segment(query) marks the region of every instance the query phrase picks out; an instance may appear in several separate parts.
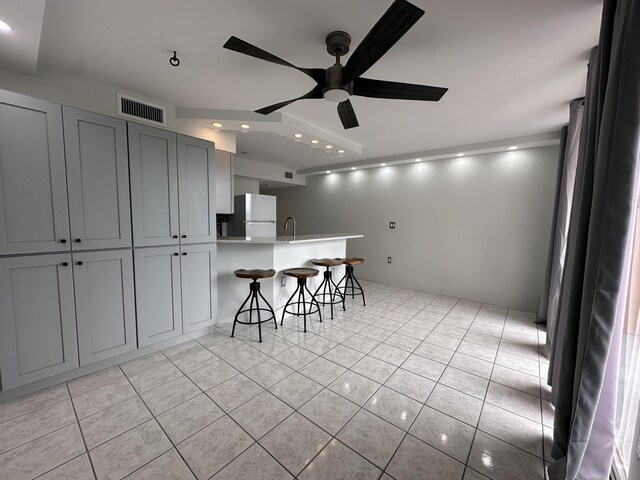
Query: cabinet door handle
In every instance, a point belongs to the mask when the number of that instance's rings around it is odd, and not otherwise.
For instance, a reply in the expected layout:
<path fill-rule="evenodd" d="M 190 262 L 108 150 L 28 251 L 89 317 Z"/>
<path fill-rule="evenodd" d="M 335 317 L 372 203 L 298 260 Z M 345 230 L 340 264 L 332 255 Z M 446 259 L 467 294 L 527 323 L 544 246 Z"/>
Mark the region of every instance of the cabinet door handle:
<path fill-rule="evenodd" d="M 172 235 L 173 240 L 174 239 L 177 239 L 178 237 L 178 235 Z"/>
<path fill-rule="evenodd" d="M 77 263 L 76 261 L 76 265 L 80 266 L 84 264 L 83 263 L 82 261 L 78 261 Z"/>
<path fill-rule="evenodd" d="M 177 256 L 180 254 L 176 252 L 172 254 L 174 255 L 172 256 Z"/>
<path fill-rule="evenodd" d="M 62 261 L 61 266 L 66 267 L 70 264 L 67 262 L 63 262 Z"/>
<path fill-rule="evenodd" d="M 77 243 L 81 243 L 82 240 L 80 238 L 76 238 L 75 241 Z"/>
<path fill-rule="evenodd" d="M 185 256 L 187 255 L 187 252 L 182 252 L 182 255 Z"/>
<path fill-rule="evenodd" d="M 64 244 L 68 241 L 64 238 L 63 238 L 58 241 L 62 244 Z"/>
<path fill-rule="evenodd" d="M 187 238 L 187 235 L 183 235 L 180 237 L 184 238 Z"/>

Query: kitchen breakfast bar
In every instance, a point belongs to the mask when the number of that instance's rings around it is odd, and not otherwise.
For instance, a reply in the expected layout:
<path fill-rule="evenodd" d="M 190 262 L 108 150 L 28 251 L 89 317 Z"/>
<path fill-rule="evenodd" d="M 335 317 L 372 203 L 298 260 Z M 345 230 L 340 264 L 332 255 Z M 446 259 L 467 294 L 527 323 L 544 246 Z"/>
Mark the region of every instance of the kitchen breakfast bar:
<path fill-rule="evenodd" d="M 311 258 L 342 258 L 346 256 L 346 243 L 348 239 L 363 238 L 359 235 L 337 233 L 333 234 L 302 235 L 275 237 L 221 237 L 217 239 L 218 251 L 218 293 L 219 297 L 218 324 L 232 323 L 236 312 L 247 296 L 249 289 L 248 282 L 233 276 L 236 269 L 273 269 L 277 272 L 275 276 L 261 281 L 261 293 L 272 306 L 279 323 L 284 305 L 296 288 L 296 279 L 283 276 L 281 272 L 285 269 L 300 267 L 312 267 Z M 309 279 L 308 289 L 313 293 L 323 279 L 322 272 L 316 277 Z M 344 274 L 344 266 L 333 267 L 333 277 L 336 284 Z"/>

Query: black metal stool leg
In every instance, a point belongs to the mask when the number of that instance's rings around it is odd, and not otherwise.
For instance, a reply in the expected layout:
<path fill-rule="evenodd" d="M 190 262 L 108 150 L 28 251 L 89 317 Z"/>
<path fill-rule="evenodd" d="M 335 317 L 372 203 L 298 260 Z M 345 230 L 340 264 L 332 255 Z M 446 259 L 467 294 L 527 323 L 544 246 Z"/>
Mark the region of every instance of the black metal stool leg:
<path fill-rule="evenodd" d="M 305 301 L 304 290 L 306 286 L 306 279 L 298 279 L 299 289 L 300 287 L 300 292 L 298 306 L 298 311 L 299 313 L 300 305 L 302 305 L 303 310 L 304 332 L 306 332 L 306 308 Z M 300 301 L 301 298 L 301 303 Z"/>
<path fill-rule="evenodd" d="M 304 285 L 303 285 L 306 290 L 309 294 L 311 298 L 310 302 L 313 306 L 313 303 L 315 303 L 317 308 L 320 321 L 321 322 L 322 322 L 322 318 L 320 306 L 319 302 L 318 302 L 308 289 L 305 281 Z"/>
<path fill-rule="evenodd" d="M 234 322 L 231 335 L 233 337 L 235 333 L 236 324 L 239 323 L 249 325 L 253 325 L 253 312 L 255 311 L 257 315 L 257 320 L 259 332 L 259 343 L 262 343 L 261 324 L 270 320 L 273 319 L 277 330 L 277 322 L 275 314 L 272 307 L 260 292 L 260 283 L 254 279 L 250 285 L 250 292 L 238 310 L 234 318 Z M 249 322 L 238 320 L 239 315 L 247 312 L 249 313 Z M 263 321 L 261 314 L 261 309 L 271 313 L 271 316 Z M 259 299 L 261 297 L 268 308 L 261 307 Z M 247 302 L 249 302 L 249 308 L 245 309 Z"/>
<path fill-rule="evenodd" d="M 330 304 L 331 319 L 334 319 L 334 304 L 339 303 L 335 301 L 335 296 L 338 295 L 343 306 L 343 310 L 345 311 L 344 298 L 338 287 L 332 279 L 332 272 L 328 266 L 324 272 L 324 279 L 314 292 L 312 296 L 318 306 L 321 304 L 323 305 Z M 322 301 L 318 301 L 317 298 L 321 290 Z M 325 300 L 329 296 L 329 301 Z M 332 292 L 332 286 L 333 285 L 334 289 Z"/>
<path fill-rule="evenodd" d="M 287 306 L 289 305 L 298 291 L 298 288 L 296 288 L 296 289 L 290 297 L 286 303 L 283 309 L 283 312 L 281 321 L 281 325 L 282 327 L 283 323 L 286 311 Z"/>
<path fill-rule="evenodd" d="M 250 299 L 252 297 L 252 293 L 251 290 L 249 294 L 246 298 L 238 310 L 234 318 L 234 323 L 233 325 L 231 337 L 234 337 L 235 330 L 238 317 L 243 308 Z"/>
<path fill-rule="evenodd" d="M 274 321 L 275 328 L 277 331 L 277 322 L 275 313 L 273 309 L 269 303 L 260 292 L 260 288 L 258 288 L 258 295 L 260 296 L 267 306 L 271 313 Z"/>
<path fill-rule="evenodd" d="M 263 342 L 262 341 L 261 330 L 261 317 L 258 299 L 257 292 L 256 288 L 253 291 L 253 295 L 255 299 L 256 307 L 256 311 L 258 318 L 259 339 L 259 343 Z"/>
<path fill-rule="evenodd" d="M 352 273 L 352 278 L 357 284 L 360 290 L 360 294 L 362 295 L 363 302 L 363 306 L 366 306 L 365 296 L 364 294 L 364 290 L 360 284 L 357 278 Z"/>

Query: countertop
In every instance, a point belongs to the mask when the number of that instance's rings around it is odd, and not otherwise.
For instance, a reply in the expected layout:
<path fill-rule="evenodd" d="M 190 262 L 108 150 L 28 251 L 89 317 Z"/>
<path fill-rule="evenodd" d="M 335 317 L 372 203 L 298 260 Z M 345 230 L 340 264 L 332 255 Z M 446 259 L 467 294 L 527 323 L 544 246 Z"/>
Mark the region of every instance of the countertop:
<path fill-rule="evenodd" d="M 358 238 L 362 238 L 363 235 L 340 233 L 331 233 L 329 234 L 320 234 L 304 235 L 288 236 L 266 237 L 242 237 L 238 236 L 234 237 L 217 237 L 217 243 L 220 244 L 278 244 L 293 244 L 319 242 L 326 241 Z"/>

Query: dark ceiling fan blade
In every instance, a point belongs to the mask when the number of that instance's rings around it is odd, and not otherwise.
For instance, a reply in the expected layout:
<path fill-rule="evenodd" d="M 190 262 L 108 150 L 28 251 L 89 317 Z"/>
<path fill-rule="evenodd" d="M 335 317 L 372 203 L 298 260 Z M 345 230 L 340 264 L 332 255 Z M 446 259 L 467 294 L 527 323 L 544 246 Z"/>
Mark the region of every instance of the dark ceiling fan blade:
<path fill-rule="evenodd" d="M 344 68 L 343 75 L 344 84 L 348 83 L 361 75 L 380 59 L 417 21 L 426 12 L 405 0 L 395 0 L 394 2 L 369 32 L 351 55 Z"/>
<path fill-rule="evenodd" d="M 396 82 L 363 78 L 355 78 L 353 85 L 353 95 L 368 97 L 407 100 L 432 101 L 439 101 L 443 95 L 447 92 L 447 88 Z"/>
<path fill-rule="evenodd" d="M 325 70 L 317 68 L 311 69 L 298 67 L 276 56 L 232 35 L 223 46 L 224 48 L 260 59 L 273 63 L 293 68 L 307 75 L 317 82 L 320 85 L 324 86 L 325 82 Z"/>
<path fill-rule="evenodd" d="M 255 112 L 260 114 L 267 115 L 298 100 L 307 99 L 318 99 L 323 98 L 323 89 L 318 85 L 304 95 L 290 100 L 285 101 L 265 107 L 255 111 Z"/>
<path fill-rule="evenodd" d="M 348 100 L 339 103 L 337 109 L 339 116 L 344 128 L 348 129 L 360 126 L 359 125 L 357 118 L 352 105 L 350 101 Z"/>

